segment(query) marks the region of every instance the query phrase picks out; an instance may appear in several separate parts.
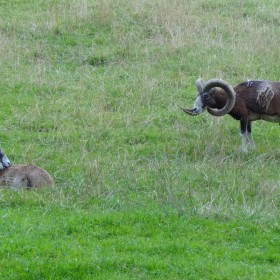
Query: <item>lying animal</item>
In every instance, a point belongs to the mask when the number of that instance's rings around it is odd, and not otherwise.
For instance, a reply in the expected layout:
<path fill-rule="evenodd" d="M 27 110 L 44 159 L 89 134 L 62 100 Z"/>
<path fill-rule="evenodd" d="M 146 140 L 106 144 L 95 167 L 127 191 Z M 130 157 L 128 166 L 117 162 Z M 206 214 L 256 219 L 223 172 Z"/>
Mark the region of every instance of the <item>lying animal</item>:
<path fill-rule="evenodd" d="M 188 109 L 182 108 L 184 112 L 190 115 L 199 115 L 206 109 L 211 115 L 218 116 L 222 116 L 226 114 L 230 115 L 235 119 L 240 121 L 240 128 L 242 143 L 242 151 L 247 152 L 246 139 L 247 136 L 252 147 L 256 147 L 255 146 L 251 133 L 251 122 L 257 120 L 263 120 L 271 122 L 276 122 L 280 123 L 280 82 L 264 81 L 250 81 L 244 82 L 238 85 L 233 89 L 229 83 L 219 79 L 214 79 L 210 80 L 205 83 L 199 78 L 196 82 L 196 86 L 198 91 L 198 95 L 195 101 L 193 109 Z"/>
<path fill-rule="evenodd" d="M 0 171 L 0 188 L 7 188 L 24 189 L 28 189 L 41 187 L 48 186 L 52 186 L 54 183 L 53 179 L 47 171 L 37 166 L 32 164 L 28 165 L 20 164 L 12 165 Z"/>

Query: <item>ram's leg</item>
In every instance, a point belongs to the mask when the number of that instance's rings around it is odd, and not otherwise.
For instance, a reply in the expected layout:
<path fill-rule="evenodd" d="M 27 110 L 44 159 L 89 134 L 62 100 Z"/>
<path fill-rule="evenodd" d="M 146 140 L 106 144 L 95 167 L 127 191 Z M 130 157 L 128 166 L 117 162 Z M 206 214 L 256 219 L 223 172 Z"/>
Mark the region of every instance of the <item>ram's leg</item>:
<path fill-rule="evenodd" d="M 242 144 L 242 152 L 247 152 L 246 137 L 247 132 L 247 128 L 248 122 L 243 120 L 241 120 L 240 123 L 240 132 Z"/>
<path fill-rule="evenodd" d="M 247 129 L 247 134 L 250 144 L 252 148 L 255 148 L 255 144 L 251 133 L 251 122 L 248 122 Z"/>

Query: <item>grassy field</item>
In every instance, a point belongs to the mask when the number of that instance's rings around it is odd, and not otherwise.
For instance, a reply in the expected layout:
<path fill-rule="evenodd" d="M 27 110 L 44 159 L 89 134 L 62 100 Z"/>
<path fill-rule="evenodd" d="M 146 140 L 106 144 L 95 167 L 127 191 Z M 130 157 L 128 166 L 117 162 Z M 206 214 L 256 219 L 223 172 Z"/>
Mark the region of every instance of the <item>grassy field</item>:
<path fill-rule="evenodd" d="M 106 0 L 102 1 L 90 0 L 15 0 L 0 2 L 0 72 L 1 76 L 0 145 L 13 163 L 34 163 L 48 170 L 56 181 L 55 188 L 19 192 L 8 190 L 0 190 L 0 279 L 280 279 L 280 173 L 279 125 L 262 122 L 253 123 L 253 130 L 256 148 L 242 155 L 238 122 L 227 116 L 221 118 L 213 117 L 206 113 L 197 117 L 189 117 L 180 111 L 179 105 L 192 107 L 196 92 L 194 82 L 200 75 L 206 80 L 217 76 L 235 85 L 248 79 L 280 80 L 280 65 L 278 61 L 280 50 L 280 36 L 279 3 L 275 0 L 258 1 L 200 0 Z"/>

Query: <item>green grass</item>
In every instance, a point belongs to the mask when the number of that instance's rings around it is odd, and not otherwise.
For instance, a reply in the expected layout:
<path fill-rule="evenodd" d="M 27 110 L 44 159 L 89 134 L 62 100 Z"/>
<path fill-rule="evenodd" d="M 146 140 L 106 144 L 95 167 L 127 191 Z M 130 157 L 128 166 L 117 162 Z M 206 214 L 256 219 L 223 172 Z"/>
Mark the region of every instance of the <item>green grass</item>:
<path fill-rule="evenodd" d="M 279 177 L 279 125 L 257 121 L 252 125 L 256 149 L 246 154 L 241 154 L 241 141 L 239 135 L 239 123 L 229 117 L 216 118 L 206 114 L 193 118 L 182 113 L 178 105 L 191 107 L 195 98 L 195 81 L 200 75 L 205 79 L 219 77 L 234 85 L 248 79 L 280 80 L 278 59 L 280 42 L 279 8 L 275 0 L 227 1 L 222 0 L 174 1 L 111 0 L 105 1 L 74 0 L 68 1 L 0 1 L 0 71 L 1 77 L 0 144 L 13 163 L 34 163 L 48 170 L 56 181 L 55 188 L 24 192 L 0 191 L 1 242 L 0 251 L 0 278 L 5 279 L 238 279 L 279 279 L 280 182 Z"/>
<path fill-rule="evenodd" d="M 238 274 L 238 278 L 271 279 L 280 274 L 279 267 L 279 225 L 274 225 L 268 228 L 262 224 L 248 223 L 237 221 L 218 221 L 214 219 L 202 219 L 195 215 L 187 216 L 179 213 L 173 209 L 154 205 L 147 208 L 132 207 L 127 205 L 121 209 L 115 204 L 106 209 L 97 201 L 90 207 L 63 208 L 56 205 L 47 205 L 34 195 L 14 194 L 10 198 L 10 204 L 6 205 L 8 212 L 1 209 L 2 222 L 5 232 L 1 233 L 5 241 L 1 241 L 1 268 L 0 276 L 4 279 L 86 279 L 133 279 L 162 278 L 183 279 L 187 278 L 194 279 L 198 276 L 202 279 L 231 279 Z M 22 216 L 22 210 L 27 212 Z"/>

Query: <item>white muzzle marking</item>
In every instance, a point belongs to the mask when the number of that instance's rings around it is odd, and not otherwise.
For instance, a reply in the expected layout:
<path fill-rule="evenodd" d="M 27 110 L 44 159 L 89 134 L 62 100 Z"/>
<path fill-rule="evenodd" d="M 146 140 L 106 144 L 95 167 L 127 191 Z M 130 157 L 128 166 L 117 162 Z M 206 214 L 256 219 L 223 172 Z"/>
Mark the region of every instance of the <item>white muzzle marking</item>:
<path fill-rule="evenodd" d="M 5 154 L 4 154 L 2 150 L 1 149 L 0 160 L 0 170 L 2 170 L 7 167 L 11 165 L 10 161 L 9 160 Z"/>
<path fill-rule="evenodd" d="M 201 101 L 201 96 L 199 95 L 196 99 L 194 103 L 193 111 L 197 114 L 198 114 L 202 113 L 205 109 L 204 107 L 203 109 L 202 99 Z"/>
<path fill-rule="evenodd" d="M 9 160 L 6 156 L 3 156 L 2 161 L 2 165 L 5 167 L 7 167 L 11 165 L 10 161 Z"/>

